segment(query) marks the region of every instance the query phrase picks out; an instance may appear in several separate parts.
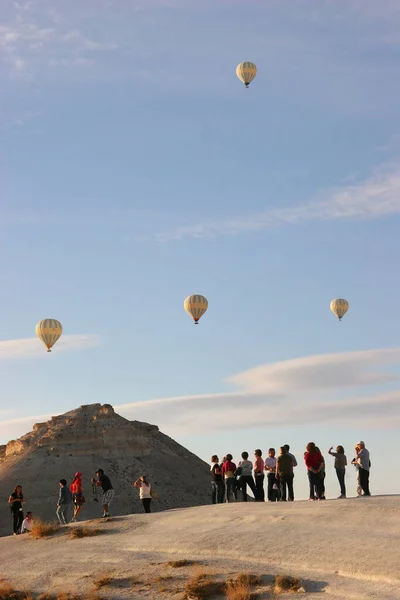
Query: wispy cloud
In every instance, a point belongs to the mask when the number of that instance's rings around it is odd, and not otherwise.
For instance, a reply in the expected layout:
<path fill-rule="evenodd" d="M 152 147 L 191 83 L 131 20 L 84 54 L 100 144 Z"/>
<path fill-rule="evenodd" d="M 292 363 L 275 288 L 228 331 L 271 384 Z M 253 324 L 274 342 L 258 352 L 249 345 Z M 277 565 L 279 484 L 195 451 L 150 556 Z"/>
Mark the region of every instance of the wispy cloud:
<path fill-rule="evenodd" d="M 400 428 L 400 348 L 394 348 L 311 356 L 263 365 L 232 376 L 226 382 L 235 388 L 227 392 L 157 399 L 113 406 L 116 412 L 129 419 L 156 423 L 162 431 L 175 436 L 208 434 L 213 431 L 226 430 L 226 423 L 221 415 L 229 414 L 229 429 L 242 429 L 254 427 L 272 427 L 284 425 L 336 424 L 345 428 L 395 429 Z M 4 420 L 0 424 L 0 437 L 10 439 L 22 435 L 31 429 L 35 422 L 47 420 L 49 415 Z"/>
<path fill-rule="evenodd" d="M 384 370 L 391 365 L 400 366 L 400 348 L 313 356 L 264 365 L 236 375 L 228 379 L 228 383 L 235 385 L 236 389 L 231 392 L 160 399 L 117 406 L 116 410 L 125 417 L 154 422 L 169 433 L 176 435 L 199 434 L 213 430 L 219 430 L 225 427 L 223 420 L 214 418 L 217 405 L 219 414 L 229 413 L 229 422 L 232 429 L 281 425 L 326 424 L 336 423 L 344 427 L 388 428 L 400 428 L 400 389 L 377 391 L 377 386 L 388 384 L 397 385 L 400 380 L 400 375 Z M 354 391 L 358 391 L 358 396 L 354 398 Z"/>
<path fill-rule="evenodd" d="M 27 338 L 12 340 L 0 341 L 0 360 L 8 360 L 22 358 L 27 358 L 41 355 L 45 352 L 45 348 L 41 342 L 36 338 Z M 54 351 L 63 352 L 71 350 L 82 349 L 93 347 L 99 345 L 100 339 L 98 336 L 89 334 L 82 334 L 78 335 L 64 335 L 57 343 Z"/>
<path fill-rule="evenodd" d="M 10 17 L 8 21 L 3 17 L 3 23 L 0 27 L 0 54 L 1 62 L 8 66 L 9 72 L 19 77 L 31 77 L 35 71 L 44 67 L 81 67 L 86 68 L 95 62 L 94 55 L 117 50 L 118 42 L 108 40 L 106 33 L 95 39 L 70 24 L 69 20 L 55 13 L 53 8 L 49 5 L 44 5 L 39 19 L 34 12 L 31 3 L 26 3 L 14 3 L 14 12 Z"/>
<path fill-rule="evenodd" d="M 198 223 L 155 234 L 154 238 L 159 242 L 167 242 L 181 240 L 187 238 L 207 238 L 228 235 L 237 235 L 255 231 L 261 231 L 274 227 L 315 221 L 357 219 L 371 219 L 400 213 L 400 165 L 392 165 L 379 168 L 375 173 L 364 182 L 327 191 L 320 193 L 316 199 L 299 205 L 282 208 L 269 208 L 262 212 L 250 214 L 241 218 L 220 220 L 215 222 Z"/>

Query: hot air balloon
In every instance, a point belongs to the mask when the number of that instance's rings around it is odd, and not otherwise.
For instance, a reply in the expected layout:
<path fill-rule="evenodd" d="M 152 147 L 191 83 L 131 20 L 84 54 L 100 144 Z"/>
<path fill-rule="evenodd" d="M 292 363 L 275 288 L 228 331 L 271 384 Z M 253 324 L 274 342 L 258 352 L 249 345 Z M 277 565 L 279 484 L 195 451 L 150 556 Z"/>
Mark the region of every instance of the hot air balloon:
<path fill-rule="evenodd" d="M 338 317 L 339 321 L 341 321 L 343 316 L 345 315 L 349 308 L 349 303 L 344 299 L 342 299 L 338 298 L 340 299 L 335 299 L 331 301 L 330 306 L 330 310 Z"/>
<path fill-rule="evenodd" d="M 195 294 L 187 297 L 184 302 L 184 308 L 189 315 L 193 318 L 195 324 L 198 324 L 198 321 L 207 310 L 208 306 L 208 301 L 204 296 Z"/>
<path fill-rule="evenodd" d="M 256 76 L 257 72 L 257 68 L 255 64 L 251 62 L 243 62 L 238 65 L 236 69 L 236 73 L 238 78 L 243 82 L 246 88 L 248 88 L 250 83 Z"/>
<path fill-rule="evenodd" d="M 54 319 L 45 319 L 36 324 L 36 334 L 38 338 L 42 341 L 47 348 L 47 351 L 50 352 L 52 347 L 58 340 L 61 337 L 63 329 L 61 323 Z"/>

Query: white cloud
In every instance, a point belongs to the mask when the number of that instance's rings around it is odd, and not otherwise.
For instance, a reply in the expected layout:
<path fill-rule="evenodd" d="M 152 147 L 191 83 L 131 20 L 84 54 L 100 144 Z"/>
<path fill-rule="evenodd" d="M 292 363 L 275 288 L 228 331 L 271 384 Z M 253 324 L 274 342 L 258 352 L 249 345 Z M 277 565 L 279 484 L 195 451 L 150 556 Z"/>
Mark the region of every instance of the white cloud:
<path fill-rule="evenodd" d="M 176 435 L 197 434 L 225 428 L 223 414 L 229 414 L 230 429 L 296 424 L 323 423 L 327 424 L 336 423 L 344 427 L 358 426 L 381 428 L 400 428 L 400 390 L 376 391 L 376 387 L 383 384 L 397 384 L 400 375 L 383 369 L 392 365 L 400 366 L 400 348 L 314 356 L 263 365 L 231 377 L 227 382 L 235 385 L 237 389 L 231 392 L 160 399 L 122 405 L 115 408 L 119 413 L 128 418 L 153 422 L 169 433 Z M 217 406 L 221 418 L 215 418 Z M 354 398 L 354 390 L 360 393 Z M 349 390 L 353 392 L 348 398 Z"/>
<path fill-rule="evenodd" d="M 194 434 L 203 435 L 215 431 L 225 431 L 227 426 L 226 414 L 231 430 L 238 429 L 314 424 L 327 425 L 336 424 L 343 428 L 400 429 L 400 389 L 383 389 L 383 385 L 398 386 L 399 378 L 396 368 L 400 371 L 400 348 L 395 348 L 312 356 L 263 365 L 230 377 L 226 382 L 235 385 L 236 389 L 222 393 L 156 399 L 113 406 L 117 412 L 128 419 L 155 423 L 166 433 L 174 436 Z M 22 435 L 31 429 L 35 422 L 47 420 L 51 415 L 8 419 L 0 423 L 0 437 L 11 439 Z"/>
<path fill-rule="evenodd" d="M 57 66 L 64 67 L 82 67 L 86 68 L 94 63 L 94 54 L 113 51 L 119 47 L 115 41 L 108 41 L 103 34 L 98 40 L 90 37 L 78 29 L 72 29 L 61 19 L 51 19 L 51 27 L 46 27 L 36 21 L 26 7 L 17 9 L 17 17 L 0 26 L 0 49 L 2 62 L 7 65 L 12 73 L 21 76 L 22 72 L 29 74 L 48 65 L 53 67 Z"/>
<path fill-rule="evenodd" d="M 255 213 L 235 219 L 227 219 L 216 222 L 202 223 L 177 228 L 173 230 L 159 233 L 154 236 L 157 241 L 164 242 L 179 240 L 186 238 L 208 238 L 223 235 L 235 235 L 264 230 L 281 225 L 294 224 L 305 222 L 329 220 L 339 220 L 360 218 L 371 219 L 400 213 L 400 165 L 379 168 L 370 178 L 364 182 L 324 192 L 315 200 L 295 206 L 280 208 L 269 208 L 263 212 Z"/>
<path fill-rule="evenodd" d="M 46 350 L 42 343 L 36 338 L 27 338 L 12 340 L 0 341 L 0 360 L 6 360 L 39 356 L 43 354 Z M 83 334 L 79 335 L 64 335 L 57 343 L 53 351 L 62 352 L 71 350 L 82 349 L 97 346 L 100 341 L 99 336 L 88 334 Z"/>
<path fill-rule="evenodd" d="M 4 420 L 6 421 L 0 421 L 0 438 L 8 441 L 19 438 L 26 433 L 32 430 L 32 428 L 35 423 L 47 421 L 53 415 L 40 415 L 38 416 L 32 416 L 14 419 Z"/>

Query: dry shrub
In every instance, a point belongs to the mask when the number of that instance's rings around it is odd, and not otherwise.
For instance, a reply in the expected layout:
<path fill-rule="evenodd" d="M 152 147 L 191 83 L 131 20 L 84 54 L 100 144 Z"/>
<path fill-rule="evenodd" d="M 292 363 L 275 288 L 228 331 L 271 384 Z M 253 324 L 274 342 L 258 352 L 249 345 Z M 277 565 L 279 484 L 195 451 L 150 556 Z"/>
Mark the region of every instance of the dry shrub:
<path fill-rule="evenodd" d="M 239 574 L 234 577 L 235 578 L 229 579 L 227 583 L 233 583 L 247 585 L 250 587 L 253 587 L 260 584 L 261 582 L 261 576 L 256 575 L 251 573 L 239 573 Z"/>
<path fill-rule="evenodd" d="M 277 594 L 292 592 L 298 592 L 301 586 L 301 582 L 300 579 L 296 578 L 286 575 L 277 575 L 275 578 L 274 592 Z"/>
<path fill-rule="evenodd" d="M 195 564 L 195 562 L 190 560 L 182 559 L 184 560 L 181 560 L 171 561 L 167 563 L 167 566 L 174 568 L 179 568 L 189 566 L 191 566 Z"/>
<path fill-rule="evenodd" d="M 32 527 L 31 536 L 36 539 L 44 538 L 49 537 L 55 534 L 60 529 L 59 524 L 52 522 L 44 522 L 39 519 L 34 519 L 32 523 Z"/>
<path fill-rule="evenodd" d="M 184 592 L 184 597 L 193 600 L 206 600 L 213 596 L 222 595 L 225 591 L 225 583 L 210 580 L 206 573 L 200 572 L 192 577 L 187 583 Z"/>
<path fill-rule="evenodd" d="M 10 585 L 2 582 L 0 585 L 0 600 L 33 600 L 31 595 L 28 593 L 16 590 Z"/>
<path fill-rule="evenodd" d="M 98 529 L 86 527 L 76 527 L 72 529 L 71 530 L 71 536 L 72 538 L 76 538 L 91 537 L 99 534 L 100 530 Z"/>
<path fill-rule="evenodd" d="M 226 588 L 226 596 L 227 600 L 251 600 L 253 596 L 252 593 L 252 588 L 257 585 L 261 582 L 261 577 L 254 574 L 245 573 L 241 573 L 233 578 L 227 581 Z"/>
<path fill-rule="evenodd" d="M 99 578 L 93 582 L 96 589 L 99 589 L 109 585 L 113 582 L 113 578 L 109 576 L 104 576 Z"/>
<path fill-rule="evenodd" d="M 228 582 L 226 586 L 226 596 L 227 600 L 251 600 L 251 589 L 249 585 L 245 583 L 241 582 Z"/>

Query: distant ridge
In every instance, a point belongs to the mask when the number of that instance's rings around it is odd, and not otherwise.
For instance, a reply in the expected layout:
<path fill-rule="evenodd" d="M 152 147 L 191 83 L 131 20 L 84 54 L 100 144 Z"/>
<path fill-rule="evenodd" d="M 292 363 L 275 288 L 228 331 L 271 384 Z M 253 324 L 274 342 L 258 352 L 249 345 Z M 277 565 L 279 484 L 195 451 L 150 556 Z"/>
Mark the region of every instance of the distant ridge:
<path fill-rule="evenodd" d="M 92 489 L 90 481 L 98 468 L 102 468 L 111 478 L 116 494 L 111 510 L 111 514 L 128 514 L 142 511 L 137 492 L 132 485 L 138 476 L 146 474 L 154 484 L 158 497 L 153 503 L 154 511 L 199 505 L 209 503 L 209 468 L 206 463 L 160 431 L 157 426 L 137 421 L 130 421 L 118 415 L 110 404 L 90 404 L 51 418 L 47 422 L 34 424 L 33 430 L 20 438 L 0 447 L 0 493 L 4 503 L 16 484 L 21 484 L 27 501 L 24 508 L 45 519 L 54 519 L 59 479 L 64 477 L 70 483 L 76 470 L 82 472 L 86 503 L 82 511 L 82 520 L 101 515 L 101 505 L 93 501 Z M 0 535 L 8 535 L 11 531 L 11 517 L 6 506 L 0 512 Z"/>

